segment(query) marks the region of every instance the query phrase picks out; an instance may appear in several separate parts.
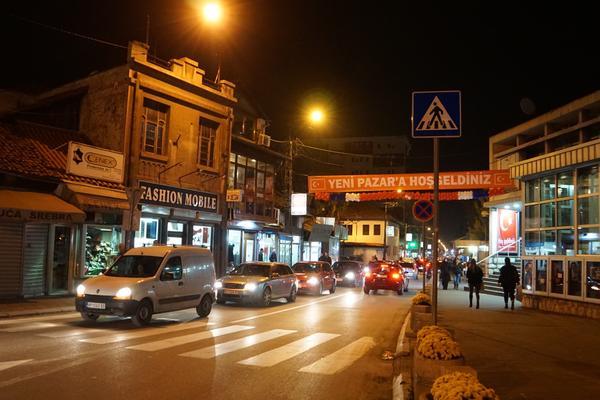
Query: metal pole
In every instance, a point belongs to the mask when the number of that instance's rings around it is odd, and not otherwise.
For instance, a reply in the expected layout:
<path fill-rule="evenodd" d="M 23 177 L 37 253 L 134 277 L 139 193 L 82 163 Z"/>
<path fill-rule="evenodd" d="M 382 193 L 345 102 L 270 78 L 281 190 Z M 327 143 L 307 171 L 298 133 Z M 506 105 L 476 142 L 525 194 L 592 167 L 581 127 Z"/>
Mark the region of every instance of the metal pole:
<path fill-rule="evenodd" d="M 387 251 L 387 203 L 385 203 L 384 206 L 384 223 L 383 242 L 383 260 L 386 260 Z"/>
<path fill-rule="evenodd" d="M 426 244 L 425 237 L 425 224 L 423 221 L 422 226 L 422 236 L 421 241 L 423 244 L 421 247 L 421 255 L 423 262 L 426 258 L 425 257 L 425 248 Z M 423 268 L 423 292 L 425 292 L 426 286 L 426 272 L 427 274 L 426 267 L 426 262 Z"/>
<path fill-rule="evenodd" d="M 437 294 L 438 286 L 438 245 L 439 223 L 439 138 L 433 138 L 434 156 L 434 192 L 433 215 L 433 244 L 432 248 L 433 252 L 432 301 L 432 320 L 433 325 L 437 325 L 437 302 L 438 298 Z"/>

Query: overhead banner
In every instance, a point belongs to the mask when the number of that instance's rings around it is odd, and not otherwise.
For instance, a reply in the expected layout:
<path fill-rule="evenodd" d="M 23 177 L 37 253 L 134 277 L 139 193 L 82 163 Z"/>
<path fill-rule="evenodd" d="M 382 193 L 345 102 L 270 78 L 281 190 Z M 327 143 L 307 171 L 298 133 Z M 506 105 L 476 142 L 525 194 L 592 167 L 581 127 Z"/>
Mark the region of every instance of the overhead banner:
<path fill-rule="evenodd" d="M 362 192 L 408 190 L 433 190 L 433 173 L 419 173 L 415 174 L 355 175 L 308 176 L 309 193 L 330 192 Z M 482 189 L 508 187 L 515 186 L 508 170 L 488 170 L 482 171 L 442 172 L 439 176 L 439 190 L 447 190 Z"/>
<path fill-rule="evenodd" d="M 498 209 L 498 235 L 496 251 L 509 252 L 517 252 L 517 212 L 513 210 L 503 209 Z"/>

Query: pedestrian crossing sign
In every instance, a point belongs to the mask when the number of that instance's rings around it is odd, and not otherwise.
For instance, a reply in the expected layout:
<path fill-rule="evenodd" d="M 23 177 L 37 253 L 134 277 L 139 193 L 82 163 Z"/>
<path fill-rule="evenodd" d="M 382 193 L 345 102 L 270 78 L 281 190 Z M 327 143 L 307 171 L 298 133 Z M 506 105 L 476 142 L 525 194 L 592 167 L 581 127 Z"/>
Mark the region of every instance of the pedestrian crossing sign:
<path fill-rule="evenodd" d="M 412 137 L 417 138 L 453 138 L 461 136 L 461 91 L 448 91 L 428 92 L 413 92 L 412 97 L 412 113 L 411 117 L 412 127 Z"/>

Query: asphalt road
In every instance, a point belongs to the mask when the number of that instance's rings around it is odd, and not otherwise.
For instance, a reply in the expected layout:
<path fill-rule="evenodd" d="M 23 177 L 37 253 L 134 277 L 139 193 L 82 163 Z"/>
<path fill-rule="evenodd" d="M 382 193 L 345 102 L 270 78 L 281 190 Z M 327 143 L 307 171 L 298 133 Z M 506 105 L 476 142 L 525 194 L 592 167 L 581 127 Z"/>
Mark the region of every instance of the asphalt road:
<path fill-rule="evenodd" d="M 409 307 L 410 293 L 400 296 L 388 291 L 366 297 L 360 289 L 339 288 L 334 295 L 298 296 L 297 302 L 289 304 L 283 299 L 266 308 L 230 305 L 215 305 L 208 318 L 199 319 L 193 309 L 154 316 L 152 324 L 145 328 L 134 328 L 128 319 L 105 317 L 92 324 L 82 322 L 77 314 L 71 313 L 0 321 L 0 399 L 237 399 L 391 399 L 392 363 L 381 359 L 384 350 L 395 350 L 397 336 Z"/>

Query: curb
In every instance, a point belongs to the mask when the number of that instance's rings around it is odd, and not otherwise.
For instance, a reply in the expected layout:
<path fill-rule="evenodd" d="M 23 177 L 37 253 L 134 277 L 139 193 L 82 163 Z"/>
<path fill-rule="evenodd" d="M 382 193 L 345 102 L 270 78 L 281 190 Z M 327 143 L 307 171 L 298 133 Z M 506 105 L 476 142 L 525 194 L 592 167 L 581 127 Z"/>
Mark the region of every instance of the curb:
<path fill-rule="evenodd" d="M 67 307 L 58 307 L 41 309 L 27 310 L 23 310 L 4 312 L 0 312 L 0 318 L 8 318 L 30 316 L 34 316 L 38 315 L 58 313 L 65 312 L 71 312 L 75 311 L 75 306 L 69 306 Z"/>
<path fill-rule="evenodd" d="M 398 338 L 396 349 L 394 368 L 394 373 L 396 373 L 396 367 L 399 371 L 398 375 L 393 378 L 392 393 L 393 391 L 393 400 L 403 400 L 411 398 L 410 391 L 411 384 L 403 378 L 410 375 L 405 372 L 406 367 L 406 362 L 401 362 L 401 358 L 409 359 L 410 354 L 409 343 L 405 340 L 407 327 L 410 321 L 411 312 L 408 312 L 407 316 L 406 316 Z"/>

